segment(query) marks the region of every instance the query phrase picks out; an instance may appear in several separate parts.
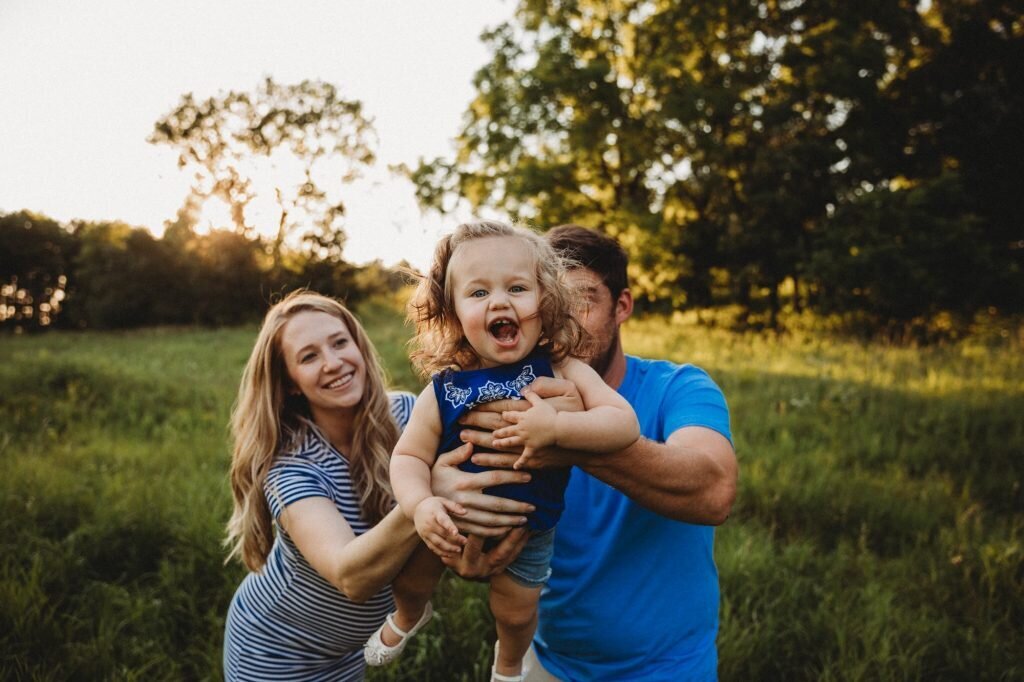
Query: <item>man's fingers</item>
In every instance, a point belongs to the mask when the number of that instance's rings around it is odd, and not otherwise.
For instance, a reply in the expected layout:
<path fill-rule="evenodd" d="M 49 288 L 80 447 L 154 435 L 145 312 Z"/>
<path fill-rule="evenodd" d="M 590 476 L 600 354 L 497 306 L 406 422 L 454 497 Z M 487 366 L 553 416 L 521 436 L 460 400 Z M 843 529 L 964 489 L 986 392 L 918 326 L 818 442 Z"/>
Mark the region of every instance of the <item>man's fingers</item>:
<path fill-rule="evenodd" d="M 529 468 L 532 461 L 532 457 L 535 451 L 531 448 L 525 448 L 522 454 L 513 465 L 513 470 L 518 470 L 526 468 Z"/>
<path fill-rule="evenodd" d="M 551 377 L 538 377 L 525 388 L 524 391 L 533 392 L 544 398 L 550 398 L 579 392 L 573 382 L 566 379 Z"/>
<path fill-rule="evenodd" d="M 495 448 L 493 435 L 491 432 L 479 431 L 471 429 L 465 429 L 460 432 L 460 436 L 463 441 L 473 443 L 475 447 L 490 449 Z"/>
<path fill-rule="evenodd" d="M 506 411 L 501 413 L 502 419 L 510 424 L 519 424 L 522 419 L 525 412 L 515 411 Z"/>
<path fill-rule="evenodd" d="M 527 410 L 529 406 L 525 402 L 519 399 L 510 398 L 490 402 L 480 406 L 474 410 L 493 412 L 499 413 L 510 410 L 517 411 Z"/>
<path fill-rule="evenodd" d="M 510 469 L 506 470 L 497 469 L 476 474 L 475 482 L 479 485 L 480 490 L 504 484 L 521 483 L 527 482 L 531 479 L 522 479 L 526 472 L 516 472 Z M 494 496 L 486 496 L 496 501 L 493 505 L 479 500 L 471 503 L 464 499 L 459 500 L 464 506 L 471 505 L 493 511 L 505 511 L 505 507 L 497 506 L 509 501 L 503 498 Z M 509 456 L 519 458 L 515 454 Z"/>
<path fill-rule="evenodd" d="M 453 450 L 439 456 L 435 462 L 435 466 L 439 464 L 443 466 L 455 466 L 469 460 L 473 451 L 473 443 L 468 441 L 459 447 Z"/>
<path fill-rule="evenodd" d="M 502 417 L 503 412 L 480 412 L 473 410 L 463 415 L 458 421 L 461 424 L 483 429 L 490 431 L 507 425 L 507 423 Z"/>
<path fill-rule="evenodd" d="M 442 556 L 447 555 L 455 555 L 459 554 L 461 550 L 461 546 L 452 543 L 445 539 L 442 535 L 435 533 L 430 533 L 423 538 L 427 545 L 434 553 Z"/>
<path fill-rule="evenodd" d="M 535 392 L 529 389 L 525 389 L 522 394 L 524 399 L 528 401 L 532 406 L 537 406 L 543 404 L 543 399 Z"/>
<path fill-rule="evenodd" d="M 517 528 L 512 531 L 493 548 L 489 551 L 488 556 L 489 562 L 494 569 L 501 570 L 516 557 L 525 545 L 528 539 L 529 534 L 525 528 Z"/>
<path fill-rule="evenodd" d="M 494 467 L 510 469 L 518 458 L 518 454 L 498 453 L 479 453 L 471 458 L 472 462 L 478 465 L 488 467 Z M 506 481 L 507 483 L 518 482 L 526 482 L 530 479 L 520 480 Z M 517 476 L 524 475 L 528 476 L 528 474 L 517 474 Z"/>
<path fill-rule="evenodd" d="M 460 503 L 442 497 L 442 504 L 448 512 L 459 516 L 463 516 L 466 514 L 466 510 Z"/>
<path fill-rule="evenodd" d="M 509 531 L 510 525 L 505 525 L 491 526 L 465 522 L 460 520 L 458 524 L 461 532 L 470 536 L 491 537 L 499 537 L 504 535 Z"/>

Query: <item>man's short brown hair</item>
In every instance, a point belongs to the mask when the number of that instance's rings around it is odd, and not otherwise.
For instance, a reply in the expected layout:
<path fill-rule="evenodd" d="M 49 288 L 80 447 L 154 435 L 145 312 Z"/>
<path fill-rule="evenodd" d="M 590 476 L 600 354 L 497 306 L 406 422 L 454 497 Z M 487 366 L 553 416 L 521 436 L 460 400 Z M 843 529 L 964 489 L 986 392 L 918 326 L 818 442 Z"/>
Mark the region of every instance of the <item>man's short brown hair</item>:
<path fill-rule="evenodd" d="M 551 229 L 545 236 L 557 252 L 563 257 L 569 259 L 571 263 L 591 270 L 599 276 L 610 292 L 613 300 L 618 298 L 619 294 L 628 287 L 627 272 L 628 255 L 615 239 L 600 232 L 572 224 L 564 224 Z"/>

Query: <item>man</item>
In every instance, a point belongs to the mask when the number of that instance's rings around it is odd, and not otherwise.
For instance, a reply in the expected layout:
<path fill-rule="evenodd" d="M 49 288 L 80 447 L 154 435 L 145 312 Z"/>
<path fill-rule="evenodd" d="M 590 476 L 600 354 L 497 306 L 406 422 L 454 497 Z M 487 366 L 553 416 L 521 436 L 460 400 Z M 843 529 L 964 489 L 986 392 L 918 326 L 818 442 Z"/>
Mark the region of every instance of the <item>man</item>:
<path fill-rule="evenodd" d="M 583 227 L 567 225 L 547 233 L 555 248 L 581 265 L 569 273 L 587 303 L 580 320 L 596 342 L 590 365 L 631 403 L 640 421 L 643 437 L 628 449 L 607 456 L 548 449 L 539 466 L 573 466 L 564 513 L 557 528 L 552 576 L 541 600 L 539 626 L 527 664 L 533 666 L 526 680 L 701 680 L 717 678 L 718 580 L 713 558 L 713 527 L 727 520 L 735 495 L 738 467 L 731 440 L 728 409 L 721 391 L 702 369 L 624 355 L 618 328 L 630 317 L 634 303 L 626 281 L 626 255 L 614 240 Z M 477 482 L 463 477 L 445 490 L 470 509 L 469 520 L 484 525 L 507 522 L 512 506 L 481 495 Z M 478 544 L 468 547 L 461 565 L 486 575 L 508 560 L 510 541 L 488 555 L 480 555 Z M 541 396 L 572 402 L 572 385 L 555 380 L 535 388 Z M 500 417 L 482 410 L 468 418 L 466 425 L 494 429 Z M 500 454 L 476 454 L 473 460 L 484 465 L 507 466 L 514 457 Z M 477 446 L 490 447 L 489 431 L 467 430 L 463 438 Z M 447 469 L 435 473 L 435 481 L 454 480 Z M 447 468 L 457 457 L 444 461 Z"/>

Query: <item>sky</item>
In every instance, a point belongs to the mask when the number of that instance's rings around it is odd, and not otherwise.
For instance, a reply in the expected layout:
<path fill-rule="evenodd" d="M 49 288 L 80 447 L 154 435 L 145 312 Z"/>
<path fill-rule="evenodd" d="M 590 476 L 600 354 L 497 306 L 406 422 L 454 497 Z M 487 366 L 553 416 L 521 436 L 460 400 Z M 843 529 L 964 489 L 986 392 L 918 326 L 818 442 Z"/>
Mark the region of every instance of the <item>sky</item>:
<path fill-rule="evenodd" d="M 358 263 L 378 258 L 391 265 L 402 259 L 426 268 L 436 239 L 468 214 L 442 217 L 417 207 L 411 183 L 388 172 L 389 165 L 451 155 L 462 116 L 473 96 L 472 75 L 490 59 L 479 35 L 513 16 L 512 0 L 445 0 L 441 2 L 378 0 L 323 0 L 290 2 L 255 0 L 179 0 L 170 4 L 144 0 L 0 0 L 0 213 L 28 209 L 57 219 L 120 220 L 161 234 L 164 221 L 173 218 L 188 191 L 191 175 L 177 168 L 175 151 L 145 142 L 157 120 L 174 109 L 186 91 L 202 99 L 230 90 L 253 90 L 268 75 L 281 84 L 316 78 L 336 84 L 342 97 L 361 100 L 378 134 L 377 165 L 342 193 L 347 206 L 345 259 Z M 227 226 L 212 205 L 203 225 Z"/>

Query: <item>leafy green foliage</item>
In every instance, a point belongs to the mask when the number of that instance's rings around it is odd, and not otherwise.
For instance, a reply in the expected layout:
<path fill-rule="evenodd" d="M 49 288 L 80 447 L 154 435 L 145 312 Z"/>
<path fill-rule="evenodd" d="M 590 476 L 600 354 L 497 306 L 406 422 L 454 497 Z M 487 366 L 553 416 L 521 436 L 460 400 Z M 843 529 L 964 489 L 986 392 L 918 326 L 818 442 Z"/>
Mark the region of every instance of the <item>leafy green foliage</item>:
<path fill-rule="evenodd" d="M 631 250 L 635 288 L 644 306 L 664 308 L 729 301 L 754 309 L 762 298 L 775 321 L 786 285 L 793 306 L 865 311 L 880 325 L 946 309 L 975 311 L 992 304 L 1013 312 L 1024 309 L 1024 271 L 1015 184 L 1024 173 L 1021 135 L 1014 133 L 1024 118 L 1024 89 L 1018 64 L 1024 54 L 1024 14 L 1009 2 L 843 3 L 720 0 L 711 3 L 569 0 L 554 3 L 521 0 L 515 19 L 483 35 L 493 56 L 474 78 L 477 95 L 467 110 L 454 157 L 423 162 L 410 172 L 423 205 L 449 211 L 453 195 L 476 206 L 493 206 L 541 226 L 578 222 L 618 236 Z M 898 253 L 910 270 L 935 270 L 906 280 L 877 243 L 903 241 Z M 946 293 L 933 299 L 935 281 L 948 277 L 961 286 L 958 298 Z M 870 282 L 844 256 L 851 247 L 877 276 Z M 981 263 L 999 275 L 964 281 L 956 275 Z M 901 300 L 890 306 L 879 299 L 902 286 Z M 947 190 L 962 201 L 944 199 Z"/>

